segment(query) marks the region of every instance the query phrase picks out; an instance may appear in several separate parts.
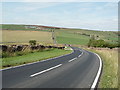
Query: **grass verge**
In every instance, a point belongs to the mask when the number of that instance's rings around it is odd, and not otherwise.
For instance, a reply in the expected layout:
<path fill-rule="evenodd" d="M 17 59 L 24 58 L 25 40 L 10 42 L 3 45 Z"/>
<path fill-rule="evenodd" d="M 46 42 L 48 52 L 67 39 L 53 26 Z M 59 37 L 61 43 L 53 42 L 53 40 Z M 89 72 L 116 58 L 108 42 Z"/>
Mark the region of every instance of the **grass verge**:
<path fill-rule="evenodd" d="M 108 50 L 104 49 L 98 50 L 90 49 L 86 49 L 89 51 L 95 52 L 95 53 L 99 54 L 102 59 L 103 63 L 103 70 L 101 78 L 99 84 L 98 88 L 118 88 L 118 51 L 116 50 Z"/>
<path fill-rule="evenodd" d="M 56 57 L 61 55 L 68 54 L 72 52 L 71 50 L 67 50 L 55 49 L 49 49 L 51 50 L 47 50 L 40 52 L 36 52 L 27 54 L 22 56 L 18 56 L 5 58 L 2 59 L 2 66 L 3 68 L 13 66 L 15 66 L 28 63 L 39 61 L 44 60 L 50 58 Z"/>

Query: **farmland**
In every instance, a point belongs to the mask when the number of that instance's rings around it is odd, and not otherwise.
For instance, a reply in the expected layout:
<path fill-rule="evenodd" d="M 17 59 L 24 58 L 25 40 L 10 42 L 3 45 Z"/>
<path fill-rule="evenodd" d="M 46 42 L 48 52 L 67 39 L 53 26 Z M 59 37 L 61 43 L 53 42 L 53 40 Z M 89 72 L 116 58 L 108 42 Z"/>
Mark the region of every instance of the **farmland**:
<path fill-rule="evenodd" d="M 49 32 L 35 31 L 19 31 L 7 30 L 3 30 L 2 33 L 2 39 L 3 41 L 1 42 L 9 44 L 7 43 L 19 43 L 17 44 L 22 43 L 28 43 L 30 39 L 31 40 L 35 40 L 40 43 L 46 44 L 47 43 L 52 43 L 53 42 L 51 36 L 53 35 Z"/>
<path fill-rule="evenodd" d="M 97 31 L 82 29 L 65 29 L 61 28 L 63 29 L 54 29 L 55 33 L 55 35 L 57 43 L 62 44 L 66 44 L 83 45 L 87 45 L 91 36 L 94 35 L 96 39 L 102 39 L 106 41 L 106 42 L 113 43 L 118 43 L 118 37 L 119 33 L 118 32 L 108 31 Z M 27 29 L 26 30 L 25 25 L 2 25 L 3 33 L 3 43 L 7 43 L 7 44 L 11 42 L 20 43 L 29 43 L 27 42 L 31 39 L 34 39 L 38 41 L 38 42 L 45 43 L 53 43 L 52 38 L 51 39 L 52 35 L 51 30 L 48 29 L 47 31 L 46 29 L 44 30 L 36 29 L 32 28 Z"/>
<path fill-rule="evenodd" d="M 86 45 L 89 40 L 89 37 L 84 36 L 72 33 L 64 31 L 63 32 L 62 30 L 57 32 L 58 34 L 57 35 L 57 39 L 58 43 L 60 43 L 65 44 L 63 43 L 70 44 L 75 44 L 82 45 Z"/>
<path fill-rule="evenodd" d="M 118 33 L 117 32 L 107 31 L 94 31 L 90 30 L 76 29 L 63 29 L 61 30 L 56 30 L 57 34 L 55 35 L 57 35 L 57 39 L 58 43 L 63 43 L 72 44 L 83 45 L 87 45 L 87 44 L 89 40 L 91 35 L 94 35 L 96 39 L 102 39 L 106 41 L 106 42 L 113 43 L 118 43 Z"/>

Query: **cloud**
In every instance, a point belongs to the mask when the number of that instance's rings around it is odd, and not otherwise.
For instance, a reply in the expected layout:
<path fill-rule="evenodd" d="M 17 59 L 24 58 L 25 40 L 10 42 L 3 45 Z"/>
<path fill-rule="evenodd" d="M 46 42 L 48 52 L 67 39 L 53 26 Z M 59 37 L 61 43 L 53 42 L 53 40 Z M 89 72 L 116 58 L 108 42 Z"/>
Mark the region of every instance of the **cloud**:
<path fill-rule="evenodd" d="M 87 20 L 81 19 L 77 19 L 77 20 L 72 18 L 70 19 L 64 19 L 64 17 L 59 18 L 55 17 L 58 16 L 58 15 L 54 13 L 54 14 L 52 13 L 47 15 L 45 14 L 39 14 L 41 15 L 36 14 L 32 14 L 27 18 L 25 19 L 21 17 L 22 18 L 18 17 L 14 18 L 12 21 L 13 22 L 19 24 L 31 24 L 46 25 L 56 26 L 63 27 L 76 28 L 80 28 L 94 30 L 109 30 L 107 31 L 114 30 L 118 30 L 118 21 L 117 17 L 109 18 L 93 19 L 94 18 L 90 19 L 85 19 Z M 5 22 L 11 23 L 11 21 L 12 20 L 8 20 L 6 21 Z M 53 18 L 54 17 L 56 18 Z M 30 19 L 31 18 L 33 19 Z"/>
<path fill-rule="evenodd" d="M 58 3 L 48 3 L 50 2 L 44 3 L 32 3 L 28 2 L 30 3 L 24 2 L 24 6 L 20 7 L 18 7 L 17 6 L 16 11 L 22 10 L 23 11 L 31 11 L 39 9 L 46 8 L 60 4 Z"/>
<path fill-rule="evenodd" d="M 6 7 L 10 12 L 6 12 L 4 16 L 4 22 L 2 23 L 9 23 L 26 24 L 33 24 L 46 25 L 59 26 L 59 27 L 84 28 L 96 30 L 118 30 L 118 20 L 117 13 L 112 13 L 117 10 L 116 9 L 117 7 L 116 8 L 117 3 L 101 3 L 103 4 L 95 3 L 29 3 L 25 2 L 21 4 L 25 4 L 23 6 L 17 5 L 14 7 L 12 7 L 17 9 L 15 11 L 11 13 L 11 8 L 10 10 L 9 8 L 9 5 L 5 5 L 8 6 L 8 7 Z"/>

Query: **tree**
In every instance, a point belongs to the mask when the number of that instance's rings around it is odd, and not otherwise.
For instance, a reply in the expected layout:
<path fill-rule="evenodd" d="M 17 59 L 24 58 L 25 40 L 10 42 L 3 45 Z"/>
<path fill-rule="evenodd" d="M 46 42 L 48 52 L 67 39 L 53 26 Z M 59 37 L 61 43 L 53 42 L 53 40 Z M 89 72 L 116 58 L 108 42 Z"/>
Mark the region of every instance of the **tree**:
<path fill-rule="evenodd" d="M 90 39 L 88 45 L 89 48 L 90 46 L 93 47 L 108 47 L 109 45 L 109 43 L 104 41 L 105 40 L 99 39 L 101 40 Z"/>
<path fill-rule="evenodd" d="M 93 36 L 92 34 L 91 37 L 88 43 L 88 47 L 93 46 L 94 46 L 95 38 L 94 34 Z"/>
<path fill-rule="evenodd" d="M 36 45 L 36 40 L 30 40 L 29 43 L 31 45 Z"/>

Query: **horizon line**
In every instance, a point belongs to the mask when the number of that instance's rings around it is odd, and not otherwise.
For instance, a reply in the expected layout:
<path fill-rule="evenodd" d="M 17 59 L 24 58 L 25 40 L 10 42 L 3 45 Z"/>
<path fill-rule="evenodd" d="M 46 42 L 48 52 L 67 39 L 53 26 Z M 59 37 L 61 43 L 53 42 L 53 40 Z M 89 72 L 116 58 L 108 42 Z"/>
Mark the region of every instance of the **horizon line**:
<path fill-rule="evenodd" d="M 22 24 L 12 23 L 14 24 L 10 23 L 0 23 L 2 26 L 2 24 L 11 25 L 33 25 L 44 26 L 48 27 L 46 26 L 50 27 L 48 26 L 58 28 L 71 29 L 80 29 L 84 30 L 97 31 L 114 31 L 112 32 L 116 31 L 120 31 L 120 30 L 107 30 L 95 29 L 82 28 L 79 28 L 75 27 L 77 28 L 73 27 L 64 27 L 52 25 L 48 25 L 40 24 L 24 24 L 20 23 Z"/>

